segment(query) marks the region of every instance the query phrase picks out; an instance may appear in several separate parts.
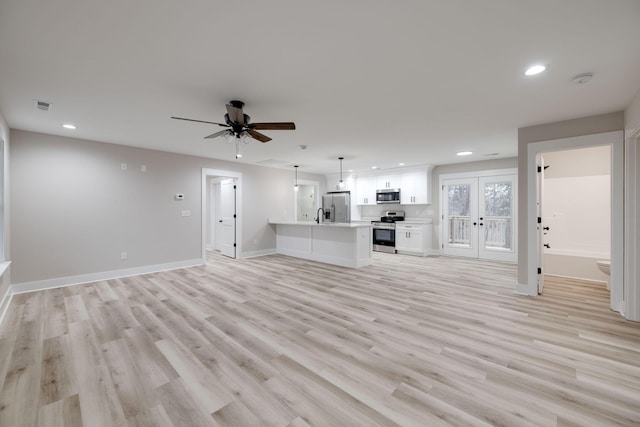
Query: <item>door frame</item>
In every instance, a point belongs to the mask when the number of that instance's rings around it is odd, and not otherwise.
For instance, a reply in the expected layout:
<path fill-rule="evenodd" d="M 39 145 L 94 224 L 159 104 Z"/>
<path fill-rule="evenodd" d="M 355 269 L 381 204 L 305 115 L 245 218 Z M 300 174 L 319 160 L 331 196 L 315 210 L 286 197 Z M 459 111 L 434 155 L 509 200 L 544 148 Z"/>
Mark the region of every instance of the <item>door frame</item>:
<path fill-rule="evenodd" d="M 624 162 L 625 170 L 624 218 L 626 235 L 635 237 L 627 238 L 624 244 L 624 287 L 623 291 L 624 309 L 623 315 L 626 319 L 640 322 L 640 244 L 637 237 L 640 233 L 640 125 L 637 128 L 629 132 L 624 144 L 626 153 Z"/>
<path fill-rule="evenodd" d="M 438 250 L 440 255 L 444 255 L 444 247 L 445 231 L 443 223 L 444 219 L 444 202 L 443 181 L 451 179 L 468 178 L 479 178 L 506 175 L 515 175 L 514 201 L 513 229 L 514 239 L 514 250 L 515 258 L 517 261 L 518 233 L 518 218 L 517 213 L 518 197 L 517 188 L 518 184 L 517 180 L 518 168 L 509 168 L 505 169 L 496 169 L 465 172 L 444 174 L 439 175 L 439 185 L 438 187 L 440 196 L 439 203 L 439 208 L 440 228 L 439 232 L 440 238 L 440 247 Z"/>
<path fill-rule="evenodd" d="M 610 280 L 610 308 L 617 312 L 624 312 L 624 272 L 625 256 L 624 247 L 625 243 L 624 234 L 624 138 L 623 131 L 607 132 L 531 143 L 527 144 L 527 204 L 528 208 L 527 217 L 527 263 L 530 269 L 527 273 L 528 283 L 527 291 L 523 292 L 519 288 L 517 292 L 532 295 L 538 295 L 537 276 L 538 257 L 537 230 L 537 196 L 536 192 L 537 168 L 537 154 L 582 148 L 609 145 L 611 149 L 611 258 L 612 262 Z"/>
<path fill-rule="evenodd" d="M 203 264 L 206 264 L 207 221 L 209 220 L 207 213 L 209 199 L 207 189 L 207 181 L 213 178 L 232 178 L 236 180 L 236 225 L 235 229 L 236 237 L 236 259 L 242 258 L 242 173 L 234 171 L 223 170 L 206 168 L 202 168 L 201 173 L 201 238 L 202 258 Z"/>
<path fill-rule="evenodd" d="M 313 185 L 315 188 L 315 207 L 316 213 L 321 204 L 320 199 L 321 196 L 320 191 L 320 185 L 319 181 L 308 180 L 304 179 L 298 179 L 297 181 L 298 185 Z M 293 197 L 293 201 L 294 205 L 293 206 L 294 218 L 297 222 L 297 200 L 298 192 L 294 191 Z"/>

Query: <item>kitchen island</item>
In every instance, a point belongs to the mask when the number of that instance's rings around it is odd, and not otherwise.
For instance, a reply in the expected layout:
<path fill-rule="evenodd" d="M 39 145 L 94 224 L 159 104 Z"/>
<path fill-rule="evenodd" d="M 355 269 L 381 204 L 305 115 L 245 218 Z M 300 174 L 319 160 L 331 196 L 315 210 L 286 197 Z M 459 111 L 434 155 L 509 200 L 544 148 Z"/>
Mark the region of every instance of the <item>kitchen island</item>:
<path fill-rule="evenodd" d="M 371 232 L 371 224 L 366 222 L 358 223 L 322 223 L 279 220 L 268 220 L 276 228 L 277 244 L 277 253 L 289 256 L 311 260 L 345 267 L 358 268 L 371 264 L 372 239 Z"/>

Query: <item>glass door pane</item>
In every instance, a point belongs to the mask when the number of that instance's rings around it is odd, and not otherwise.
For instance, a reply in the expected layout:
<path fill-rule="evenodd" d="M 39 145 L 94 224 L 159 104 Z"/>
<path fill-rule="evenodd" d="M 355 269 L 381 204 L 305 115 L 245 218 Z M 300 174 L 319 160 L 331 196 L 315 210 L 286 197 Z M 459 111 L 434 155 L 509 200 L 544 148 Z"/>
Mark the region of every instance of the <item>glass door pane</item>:
<path fill-rule="evenodd" d="M 443 205 L 445 216 L 443 225 L 445 230 L 444 253 L 450 255 L 477 257 L 477 234 L 475 222 L 477 222 L 477 178 L 470 178 L 468 179 L 455 179 L 442 181 L 444 184 Z"/>
<path fill-rule="evenodd" d="M 479 206 L 480 244 L 480 257 L 484 258 L 516 262 L 515 253 L 514 211 L 515 203 L 514 193 L 515 189 L 515 175 L 495 177 L 480 178 L 480 191 L 483 199 Z"/>
<path fill-rule="evenodd" d="M 449 225 L 448 244 L 470 247 L 471 243 L 470 199 L 471 186 L 468 184 L 449 185 L 448 192 L 448 217 Z"/>

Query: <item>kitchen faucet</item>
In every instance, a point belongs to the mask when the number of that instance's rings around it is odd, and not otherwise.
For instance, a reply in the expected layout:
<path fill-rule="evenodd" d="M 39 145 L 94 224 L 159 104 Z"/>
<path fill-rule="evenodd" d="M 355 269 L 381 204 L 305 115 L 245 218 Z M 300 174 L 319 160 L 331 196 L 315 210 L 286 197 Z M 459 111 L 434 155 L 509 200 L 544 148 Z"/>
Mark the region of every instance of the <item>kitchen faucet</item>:
<path fill-rule="evenodd" d="M 314 220 L 319 224 L 320 222 L 320 213 L 319 213 L 321 210 L 324 217 L 324 210 L 321 206 L 319 209 L 318 207 L 317 214 L 317 218 Z"/>

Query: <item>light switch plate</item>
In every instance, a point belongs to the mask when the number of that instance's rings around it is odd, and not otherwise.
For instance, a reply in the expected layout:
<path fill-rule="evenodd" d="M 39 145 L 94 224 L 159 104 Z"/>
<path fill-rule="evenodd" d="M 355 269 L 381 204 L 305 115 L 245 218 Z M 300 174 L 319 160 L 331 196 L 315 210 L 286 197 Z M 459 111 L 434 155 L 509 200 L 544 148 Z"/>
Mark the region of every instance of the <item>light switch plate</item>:
<path fill-rule="evenodd" d="M 189 210 L 182 210 L 181 213 L 182 217 L 187 217 L 191 216 L 191 211 Z"/>

